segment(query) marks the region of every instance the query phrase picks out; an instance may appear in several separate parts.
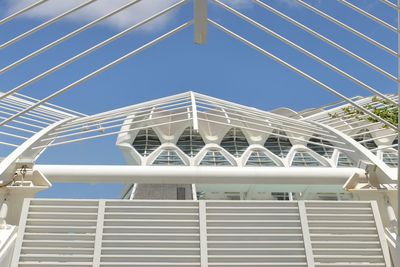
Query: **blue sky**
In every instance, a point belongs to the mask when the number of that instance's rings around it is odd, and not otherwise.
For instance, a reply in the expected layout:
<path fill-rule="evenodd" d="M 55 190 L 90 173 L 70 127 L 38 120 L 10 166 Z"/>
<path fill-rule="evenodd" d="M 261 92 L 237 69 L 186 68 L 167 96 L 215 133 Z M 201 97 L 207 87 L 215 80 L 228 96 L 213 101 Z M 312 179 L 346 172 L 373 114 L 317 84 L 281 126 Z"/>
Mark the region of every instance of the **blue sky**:
<path fill-rule="evenodd" d="M 89 114 L 108 110 L 190 90 L 265 110 L 287 107 L 297 110 L 323 105 L 338 100 L 334 96 L 227 35 L 210 26 L 207 45 L 194 45 L 193 40 L 193 28 L 188 28 L 151 48 L 57 98 L 52 102 Z M 20 92 L 40 99 L 181 24 L 192 18 L 192 4 L 190 3 L 145 28 L 131 33 L 125 37 L 70 65 Z M 147 15 L 156 12 L 166 3 L 158 0 L 144 0 L 141 8 L 132 8 L 121 14 L 121 18 L 103 23 L 81 34 L 0 76 L 0 90 L 6 91 L 128 27 Z M 295 27 L 249 1 L 226 1 L 254 19 L 292 40 L 372 86 L 385 93 L 396 92 L 396 85 L 382 76 Z M 347 96 L 368 95 L 368 92 L 277 40 L 218 7 L 210 3 L 209 17 L 321 80 Z M 265 2 L 316 30 L 393 74 L 397 71 L 395 58 L 300 6 L 291 0 L 265 0 Z M 45 152 L 37 163 L 60 164 L 125 164 L 122 156 L 115 146 L 115 136 L 102 139 L 53 148 Z M 93 12 L 87 7 L 85 11 L 64 21 L 55 24 L 15 44 L 0 51 L 0 68 L 83 25 L 105 10 L 97 9 Z M 308 0 L 307 2 L 321 9 L 394 50 L 397 49 L 396 34 L 332 0 Z M 107 198 L 119 196 L 122 185 L 57 185 L 39 195 L 45 197 L 80 197 L 84 198 L 101 197 Z M 12 21 L 0 27 L 0 44 L 58 14 L 50 8 Z M 376 0 L 361 0 L 352 2 L 395 26 L 397 22 L 395 11 Z M 0 17 L 5 17 L 14 7 L 16 1 L 0 0 Z M 77 4 L 84 1 L 69 1 Z M 123 4 L 127 0 L 117 0 Z"/>

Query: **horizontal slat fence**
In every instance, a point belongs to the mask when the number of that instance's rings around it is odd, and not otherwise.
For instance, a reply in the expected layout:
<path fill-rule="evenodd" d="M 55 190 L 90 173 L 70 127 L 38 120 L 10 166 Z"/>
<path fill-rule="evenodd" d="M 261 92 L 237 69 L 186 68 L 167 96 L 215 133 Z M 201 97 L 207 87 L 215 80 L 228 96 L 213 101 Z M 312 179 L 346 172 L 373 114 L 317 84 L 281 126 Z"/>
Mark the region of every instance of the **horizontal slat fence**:
<path fill-rule="evenodd" d="M 270 266 L 365 267 L 390 267 L 389 254 L 384 238 L 376 202 L 290 201 L 211 201 L 95 200 L 27 199 L 24 205 L 13 260 L 12 267 L 50 266 L 55 267 L 86 267 L 90 266 L 103 267 L 136 266 L 158 267 L 167 266 L 194 267 L 249 267 Z"/>

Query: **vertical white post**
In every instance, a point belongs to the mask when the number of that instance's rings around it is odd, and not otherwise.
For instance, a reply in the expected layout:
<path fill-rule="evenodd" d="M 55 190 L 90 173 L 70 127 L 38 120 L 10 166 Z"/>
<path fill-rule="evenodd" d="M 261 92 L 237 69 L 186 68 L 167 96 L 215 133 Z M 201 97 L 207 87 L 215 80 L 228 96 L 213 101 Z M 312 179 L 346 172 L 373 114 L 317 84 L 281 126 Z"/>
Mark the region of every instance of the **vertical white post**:
<path fill-rule="evenodd" d="M 194 184 L 191 185 L 192 195 L 192 200 L 197 200 L 195 201 L 199 200 L 197 198 L 197 192 L 196 185 Z"/>
<path fill-rule="evenodd" d="M 302 231 L 306 256 L 307 264 L 308 267 L 315 267 L 315 265 L 313 253 L 310 236 L 309 229 L 308 220 L 306 210 L 305 202 L 303 201 L 298 201 L 299 212 Z"/>
<path fill-rule="evenodd" d="M 384 257 L 385 265 L 387 267 L 391 267 L 390 255 L 388 246 L 384 230 L 384 228 L 377 203 L 376 201 L 371 201 L 371 207 L 375 222 L 376 226 L 376 228 L 381 246 L 382 252 Z"/>
<path fill-rule="evenodd" d="M 14 246 L 13 259 L 12 257 L 11 267 L 18 267 L 19 265 L 20 252 L 21 250 L 24 237 L 25 230 L 28 214 L 31 199 L 25 199 L 22 207 L 18 229 L 17 238 Z"/>
<path fill-rule="evenodd" d="M 199 220 L 200 240 L 200 255 L 201 267 L 208 267 L 208 259 L 207 230 L 206 208 L 206 201 L 202 200 L 200 200 L 199 202 L 198 200 L 199 206 Z"/>
<path fill-rule="evenodd" d="M 194 25 L 195 43 L 198 44 L 205 44 L 207 41 L 207 36 L 208 32 L 207 25 L 208 27 L 207 17 L 208 19 L 207 10 L 207 0 L 194 0 Z"/>
<path fill-rule="evenodd" d="M 400 60 L 399 56 L 400 52 L 400 6 L 400 0 L 398 0 L 397 3 L 397 21 L 398 19 L 397 28 L 397 35 L 398 47 L 397 54 L 398 52 L 397 59 L 397 65 L 398 73 L 397 78 L 398 102 L 400 99 Z M 397 204 L 398 208 L 397 215 L 397 239 L 400 240 L 400 148 L 398 143 L 398 159 L 397 178 L 398 182 L 397 189 Z M 398 141 L 400 141 L 400 119 L 399 121 L 400 115 L 400 101 L 398 105 L 398 134 L 397 132 Z"/>
<path fill-rule="evenodd" d="M 102 241 L 104 222 L 105 202 L 104 200 L 100 200 L 98 203 L 98 208 L 97 221 L 95 239 L 94 250 L 93 263 L 93 267 L 98 267 L 100 266 L 100 262 L 102 245 Z"/>
<path fill-rule="evenodd" d="M 196 103 L 195 94 L 192 92 L 190 92 L 191 103 L 192 107 L 192 112 L 193 130 L 197 133 L 199 130 L 199 125 L 198 120 L 197 107 Z"/>

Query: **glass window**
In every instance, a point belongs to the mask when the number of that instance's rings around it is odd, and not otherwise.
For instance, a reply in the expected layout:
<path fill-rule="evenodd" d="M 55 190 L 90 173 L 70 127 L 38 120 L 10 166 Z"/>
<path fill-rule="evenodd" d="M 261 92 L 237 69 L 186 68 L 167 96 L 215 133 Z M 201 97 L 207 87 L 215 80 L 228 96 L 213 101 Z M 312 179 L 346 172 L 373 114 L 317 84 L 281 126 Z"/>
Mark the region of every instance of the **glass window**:
<path fill-rule="evenodd" d="M 147 156 L 151 153 L 158 147 L 162 144 L 161 143 L 158 137 L 154 131 L 150 128 L 151 129 L 146 129 L 140 130 L 135 139 L 133 143 L 133 147 L 143 156 Z"/>
<path fill-rule="evenodd" d="M 354 164 L 346 154 L 342 153 L 340 153 L 338 159 L 337 167 L 353 167 L 354 165 Z"/>
<path fill-rule="evenodd" d="M 365 147 L 371 150 L 372 149 L 377 148 L 377 146 L 373 140 L 370 140 L 371 139 L 373 138 L 371 134 L 367 131 L 369 130 L 361 130 L 358 135 L 354 137 L 354 140 L 361 143 Z M 369 140 L 369 141 L 363 142 L 365 140 Z"/>
<path fill-rule="evenodd" d="M 186 192 L 185 187 L 177 187 L 177 200 L 185 200 L 186 198 Z"/>
<path fill-rule="evenodd" d="M 274 136 L 274 132 L 276 135 L 277 133 L 281 135 L 286 136 L 286 133 L 282 131 L 277 132 L 279 131 L 274 130 L 272 135 L 267 139 L 264 145 L 264 147 L 276 155 L 283 158 L 286 157 L 292 146 L 291 142 L 290 142 L 289 138 L 285 137 L 279 137 L 275 135 Z"/>
<path fill-rule="evenodd" d="M 271 160 L 265 152 L 258 150 L 254 150 L 256 151 L 252 151 L 252 152 L 246 163 L 246 166 L 277 166 L 277 164 L 272 160 Z"/>
<path fill-rule="evenodd" d="M 314 167 L 323 166 L 320 162 L 313 157 L 309 152 L 305 152 L 299 151 L 295 153 L 291 166 L 304 167 Z"/>
<path fill-rule="evenodd" d="M 200 134 L 193 131 L 192 127 L 189 127 L 184 130 L 177 143 L 177 146 L 186 154 L 191 157 L 194 157 L 201 149 L 201 148 L 205 146 L 205 144 Z"/>
<path fill-rule="evenodd" d="M 390 167 L 398 167 L 398 155 L 396 151 L 384 151 L 382 155 L 382 159 L 384 163 L 385 163 Z"/>
<path fill-rule="evenodd" d="M 225 149 L 230 153 L 236 157 L 240 157 L 245 150 L 246 150 L 249 145 L 245 136 L 241 130 L 237 128 L 234 128 L 230 129 L 221 142 L 221 146 Z"/>
<path fill-rule="evenodd" d="M 152 164 L 155 165 L 159 165 L 178 166 L 185 165 L 183 161 L 179 156 L 176 151 L 171 149 L 166 149 L 168 150 L 163 150 L 159 155 L 154 161 Z"/>
<path fill-rule="evenodd" d="M 282 200 L 280 201 L 286 200 L 284 201 L 290 200 L 289 195 L 291 193 L 287 192 L 271 192 L 271 196 L 276 200 Z"/>
<path fill-rule="evenodd" d="M 311 149 L 320 155 L 324 157 L 329 158 L 332 156 L 334 149 L 330 147 L 323 146 L 316 144 L 309 143 L 308 142 L 307 147 Z M 309 140 L 310 142 L 319 143 L 324 145 L 333 146 L 329 141 L 324 140 L 314 137 Z"/>
<path fill-rule="evenodd" d="M 207 152 L 203 158 L 200 163 L 200 166 L 230 166 L 232 165 L 226 158 L 219 150 L 213 150 L 215 149 L 207 151 Z"/>

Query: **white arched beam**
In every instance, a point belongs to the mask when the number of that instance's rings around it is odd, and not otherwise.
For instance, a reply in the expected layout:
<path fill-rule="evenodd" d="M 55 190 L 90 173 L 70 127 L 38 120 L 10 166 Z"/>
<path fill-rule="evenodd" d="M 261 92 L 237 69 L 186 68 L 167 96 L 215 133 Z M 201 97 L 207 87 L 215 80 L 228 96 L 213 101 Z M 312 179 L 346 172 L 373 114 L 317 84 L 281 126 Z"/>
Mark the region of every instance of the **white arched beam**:
<path fill-rule="evenodd" d="M 39 145 L 44 145 L 49 144 L 54 140 L 49 140 L 45 142 L 41 140 L 58 127 L 62 125 L 73 118 L 66 118 L 68 119 L 61 120 L 48 126 L 34 135 L 17 148 L 3 160 L 0 163 L 0 185 L 4 185 L 8 183 L 12 180 L 16 169 L 18 168 L 18 164 L 22 166 L 23 165 L 32 164 L 36 158 L 45 148 L 31 149 Z"/>

